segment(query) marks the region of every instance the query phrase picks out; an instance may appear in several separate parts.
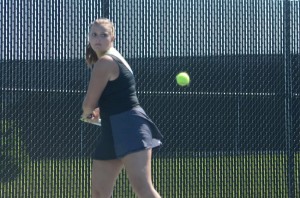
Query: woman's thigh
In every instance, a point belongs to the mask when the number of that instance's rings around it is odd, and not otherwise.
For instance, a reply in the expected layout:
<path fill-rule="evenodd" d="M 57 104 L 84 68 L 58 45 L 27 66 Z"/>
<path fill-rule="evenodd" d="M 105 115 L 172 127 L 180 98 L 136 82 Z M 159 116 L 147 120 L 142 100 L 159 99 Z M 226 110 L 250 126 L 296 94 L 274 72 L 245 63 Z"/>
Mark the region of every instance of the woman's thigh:
<path fill-rule="evenodd" d="M 127 155 L 123 158 L 122 159 L 125 168 L 130 182 L 134 188 L 145 188 L 146 186 L 150 187 L 152 186 L 151 171 L 151 161 L 152 149 L 147 149 L 141 151 L 135 152 Z"/>
<path fill-rule="evenodd" d="M 113 189 L 116 180 L 123 166 L 121 160 L 115 159 L 117 160 L 93 160 L 92 171 L 92 190 L 95 192 L 99 191 L 100 194 L 104 194 L 111 193 Z"/>

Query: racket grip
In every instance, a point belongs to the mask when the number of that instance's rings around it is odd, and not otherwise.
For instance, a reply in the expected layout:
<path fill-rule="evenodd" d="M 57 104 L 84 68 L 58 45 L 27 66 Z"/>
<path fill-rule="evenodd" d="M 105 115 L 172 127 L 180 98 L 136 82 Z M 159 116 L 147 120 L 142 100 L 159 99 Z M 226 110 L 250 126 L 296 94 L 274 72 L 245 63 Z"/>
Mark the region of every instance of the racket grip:
<path fill-rule="evenodd" d="M 96 122 L 89 122 L 87 119 L 89 118 L 85 118 L 81 117 L 80 120 L 81 121 L 91 124 L 98 125 L 96 126 L 101 126 L 101 119 L 97 119 L 99 120 Z"/>

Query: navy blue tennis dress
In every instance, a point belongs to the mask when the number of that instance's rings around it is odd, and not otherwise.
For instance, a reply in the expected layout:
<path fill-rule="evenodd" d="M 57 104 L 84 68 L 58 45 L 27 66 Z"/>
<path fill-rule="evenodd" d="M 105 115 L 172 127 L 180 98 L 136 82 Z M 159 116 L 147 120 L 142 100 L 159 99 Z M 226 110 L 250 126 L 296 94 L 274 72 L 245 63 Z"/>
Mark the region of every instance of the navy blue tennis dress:
<path fill-rule="evenodd" d="M 121 158 L 128 154 L 139 151 L 160 146 L 161 142 L 162 136 L 158 128 L 148 116 L 140 105 L 136 93 L 135 80 L 130 67 L 124 58 L 120 55 L 118 51 L 113 48 L 111 48 L 106 54 L 112 57 L 119 67 L 119 75 L 117 79 L 110 82 L 109 80 L 100 98 L 98 103 L 100 110 L 102 132 L 97 143 L 93 158 L 97 160 L 107 160 Z"/>

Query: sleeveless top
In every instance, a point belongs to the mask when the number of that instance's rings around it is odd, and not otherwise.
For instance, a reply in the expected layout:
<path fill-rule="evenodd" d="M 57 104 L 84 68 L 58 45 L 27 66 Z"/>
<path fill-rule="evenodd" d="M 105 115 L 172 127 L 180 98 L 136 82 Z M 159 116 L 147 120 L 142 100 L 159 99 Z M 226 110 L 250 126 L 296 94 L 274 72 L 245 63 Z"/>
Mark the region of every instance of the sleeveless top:
<path fill-rule="evenodd" d="M 101 118 L 104 118 L 111 115 L 116 114 L 130 110 L 134 107 L 140 105 L 136 93 L 136 83 L 132 71 L 130 67 L 124 58 L 120 55 L 118 51 L 112 48 L 105 54 L 111 57 L 117 64 L 119 68 L 119 76 L 114 81 L 109 81 L 104 89 L 100 98 L 98 104 L 100 108 Z"/>

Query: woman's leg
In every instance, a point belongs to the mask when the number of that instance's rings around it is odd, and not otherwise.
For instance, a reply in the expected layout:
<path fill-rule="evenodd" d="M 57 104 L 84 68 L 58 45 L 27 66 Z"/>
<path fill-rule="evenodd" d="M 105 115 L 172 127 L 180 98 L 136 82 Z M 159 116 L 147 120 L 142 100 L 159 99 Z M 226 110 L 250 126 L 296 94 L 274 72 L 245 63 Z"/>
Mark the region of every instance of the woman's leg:
<path fill-rule="evenodd" d="M 155 190 L 152 182 L 151 173 L 151 164 L 152 150 L 150 149 L 149 149 L 137 152 L 126 155 L 122 160 L 124 164 L 130 183 L 132 186 L 134 191 L 135 191 L 139 198 L 160 198 L 160 196 L 156 190 Z"/>
<path fill-rule="evenodd" d="M 92 198 L 110 198 L 112 194 L 114 185 L 117 178 L 121 170 L 123 165 L 121 160 L 115 159 L 117 160 L 93 160 L 92 173 Z"/>

